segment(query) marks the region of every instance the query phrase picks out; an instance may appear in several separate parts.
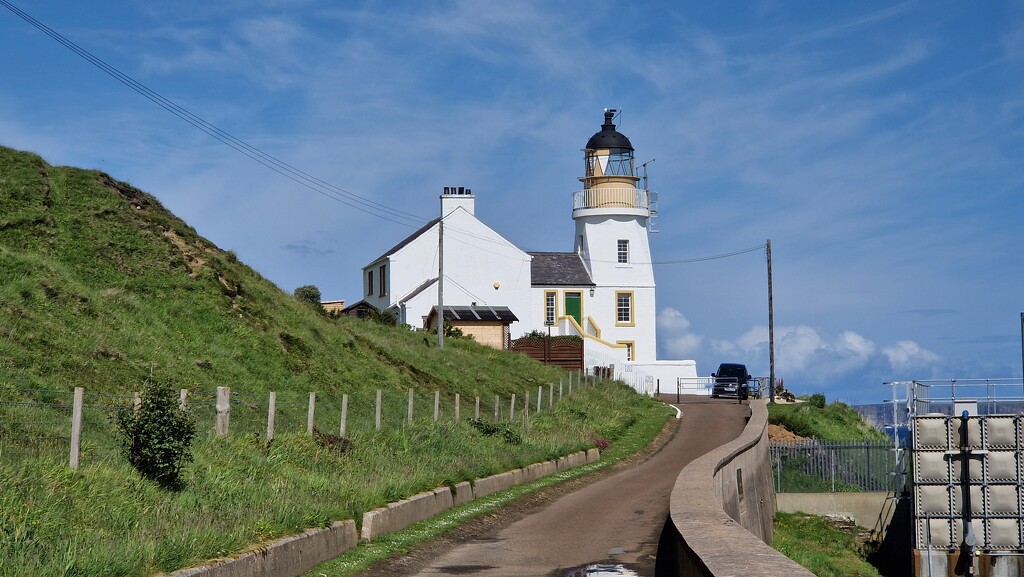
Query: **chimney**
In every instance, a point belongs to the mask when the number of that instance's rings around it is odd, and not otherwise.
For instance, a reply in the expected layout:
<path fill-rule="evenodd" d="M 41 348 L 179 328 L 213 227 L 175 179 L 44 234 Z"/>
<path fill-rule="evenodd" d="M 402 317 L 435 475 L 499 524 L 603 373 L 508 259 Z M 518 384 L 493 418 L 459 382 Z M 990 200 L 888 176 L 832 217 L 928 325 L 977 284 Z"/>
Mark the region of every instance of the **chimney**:
<path fill-rule="evenodd" d="M 443 187 L 443 192 L 441 196 L 441 206 L 443 215 L 447 215 L 460 206 L 471 215 L 475 215 L 475 198 L 472 193 L 471 189 L 463 187 Z"/>

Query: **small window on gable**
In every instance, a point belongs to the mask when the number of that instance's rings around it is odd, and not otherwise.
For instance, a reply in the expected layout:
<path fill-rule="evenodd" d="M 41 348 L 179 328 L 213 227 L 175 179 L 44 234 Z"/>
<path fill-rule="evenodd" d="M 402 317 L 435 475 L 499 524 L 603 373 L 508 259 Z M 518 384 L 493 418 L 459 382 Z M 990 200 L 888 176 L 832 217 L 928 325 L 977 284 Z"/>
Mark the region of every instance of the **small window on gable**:
<path fill-rule="evenodd" d="M 617 263 L 629 263 L 629 241 L 625 239 L 621 239 L 617 241 Z"/>
<path fill-rule="evenodd" d="M 374 274 L 372 270 L 367 272 L 367 290 L 366 294 L 369 296 L 372 296 L 374 292 Z"/>

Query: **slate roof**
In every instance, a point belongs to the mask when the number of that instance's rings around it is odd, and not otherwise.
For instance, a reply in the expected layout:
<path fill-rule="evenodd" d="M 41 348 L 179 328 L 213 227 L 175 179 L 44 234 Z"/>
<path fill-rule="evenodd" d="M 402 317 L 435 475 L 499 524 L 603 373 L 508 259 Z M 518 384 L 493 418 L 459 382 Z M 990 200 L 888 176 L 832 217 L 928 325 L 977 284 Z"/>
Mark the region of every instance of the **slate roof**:
<path fill-rule="evenodd" d="M 531 269 L 531 285 L 538 286 L 554 285 L 559 286 L 595 286 L 578 253 L 538 252 L 527 253 L 532 256 Z"/>
<path fill-rule="evenodd" d="M 425 281 L 406 295 L 402 297 L 399 301 L 399 303 L 404 303 L 412 299 L 437 282 L 437 277 L 434 277 Z"/>
<path fill-rule="evenodd" d="M 372 264 L 394 254 L 409 244 L 417 238 L 428 231 L 440 221 L 440 216 L 430 221 L 394 246 L 383 254 L 369 263 Z"/>
<path fill-rule="evenodd" d="M 469 306 L 443 306 L 443 315 L 445 319 L 463 321 L 492 321 L 515 322 L 519 320 L 516 316 L 508 307 L 500 306 L 494 307 L 485 305 L 481 306 Z M 431 314 L 436 314 L 436 308 Z"/>

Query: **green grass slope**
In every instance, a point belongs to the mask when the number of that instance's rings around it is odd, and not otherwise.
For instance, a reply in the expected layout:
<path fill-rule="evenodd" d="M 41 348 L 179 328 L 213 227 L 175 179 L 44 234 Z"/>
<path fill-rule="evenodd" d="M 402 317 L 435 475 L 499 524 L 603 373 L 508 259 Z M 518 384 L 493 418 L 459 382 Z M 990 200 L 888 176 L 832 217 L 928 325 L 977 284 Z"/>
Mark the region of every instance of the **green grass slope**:
<path fill-rule="evenodd" d="M 861 415 L 844 403 L 835 402 L 820 407 L 808 402 L 791 404 L 769 404 L 769 423 L 782 426 L 802 437 L 813 438 L 823 441 L 843 441 L 858 440 L 887 441 L 887 437 L 864 420 Z"/>
<path fill-rule="evenodd" d="M 494 395 L 524 394 L 565 376 L 518 354 L 492 350 L 465 339 L 451 340 L 439 351 L 424 334 L 355 319 L 330 319 L 284 292 L 168 212 L 152 196 L 97 171 L 51 166 L 37 155 L 0 147 L 0 488 L 0 575 L 146 575 L 175 569 L 238 550 L 259 541 L 345 518 L 361 519 L 363 511 L 422 490 L 491 473 L 592 446 L 596 438 L 616 443 L 656 429 L 667 417 L 664 406 L 615 384 L 578 389 L 550 409 L 491 428 L 451 419 L 454 394 L 493 403 Z M 191 403 L 199 424 L 194 463 L 186 469 L 184 490 L 170 493 L 141 478 L 118 452 L 107 406 L 120 404 L 149 380 L 197 392 Z M 362 417 L 350 423 L 346 450 L 305 434 L 305 402 L 310 390 L 322 398 L 316 426 L 336 433 L 338 397 L 347 393 Z M 76 472 L 68 468 L 69 392 L 78 385 L 87 389 L 82 464 Z M 232 436 L 212 436 L 211 394 L 218 385 L 233 388 Z M 280 431 L 269 447 L 263 442 L 267 391 L 279 392 Z M 373 396 L 383 389 L 389 421 L 381 432 L 372 428 Z M 404 423 L 406 389 L 417 391 L 417 422 Z M 442 392 L 445 418 L 435 424 L 430 417 L 434 391 Z M 470 415 L 472 404 L 463 404 L 463 418 Z"/>
<path fill-rule="evenodd" d="M 512 392 L 522 390 L 524 383 L 547 383 L 558 374 L 516 355 L 509 355 L 456 341 L 442 355 L 424 344 L 422 335 L 386 329 L 350 319 L 330 321 L 273 285 L 227 252 L 217 248 L 163 208 L 154 197 L 99 172 L 49 166 L 38 156 L 0 147 L 0 337 L 0 352 L 6 384 L 24 388 L 83 385 L 98 391 L 130 390 L 144 379 L 168 380 L 192 390 L 223 386 L 332 393 L 342 389 L 408 386 L 468 394 L 480 391 Z"/>

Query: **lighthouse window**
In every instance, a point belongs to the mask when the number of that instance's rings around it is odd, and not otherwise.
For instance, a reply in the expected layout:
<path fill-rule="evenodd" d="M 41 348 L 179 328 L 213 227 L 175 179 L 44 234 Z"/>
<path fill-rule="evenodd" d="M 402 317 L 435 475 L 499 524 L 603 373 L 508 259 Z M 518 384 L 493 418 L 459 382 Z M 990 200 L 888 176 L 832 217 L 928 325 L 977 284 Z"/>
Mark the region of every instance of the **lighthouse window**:
<path fill-rule="evenodd" d="M 617 263 L 629 263 L 629 241 L 624 239 L 617 240 Z"/>
<path fill-rule="evenodd" d="M 632 150 L 626 149 L 611 149 L 605 169 L 604 174 L 610 176 L 633 176 L 634 174 Z"/>

